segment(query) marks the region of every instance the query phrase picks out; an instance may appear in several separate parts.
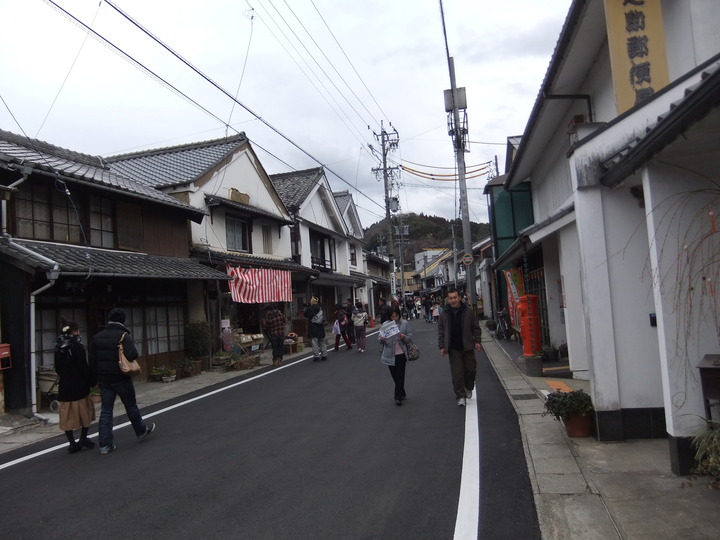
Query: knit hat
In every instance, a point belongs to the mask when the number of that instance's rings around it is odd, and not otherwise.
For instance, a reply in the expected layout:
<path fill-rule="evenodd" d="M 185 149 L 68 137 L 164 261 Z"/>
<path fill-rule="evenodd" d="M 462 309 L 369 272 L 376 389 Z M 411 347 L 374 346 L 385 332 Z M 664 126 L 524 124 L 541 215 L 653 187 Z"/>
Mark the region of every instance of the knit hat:
<path fill-rule="evenodd" d="M 126 319 L 126 315 L 124 310 L 116 307 L 111 310 L 108 315 L 108 321 L 115 322 L 124 323 Z"/>

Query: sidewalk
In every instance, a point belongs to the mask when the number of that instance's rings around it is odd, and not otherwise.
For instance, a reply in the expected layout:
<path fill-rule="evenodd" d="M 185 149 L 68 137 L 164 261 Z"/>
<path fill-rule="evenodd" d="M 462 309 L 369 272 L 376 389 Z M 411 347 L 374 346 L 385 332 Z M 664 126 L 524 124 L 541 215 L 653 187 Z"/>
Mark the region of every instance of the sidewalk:
<path fill-rule="evenodd" d="M 571 439 L 566 435 L 563 425 L 550 416 L 543 417 L 543 391 L 551 392 L 554 388 L 551 377 L 527 377 L 516 365 L 505 351 L 486 331 L 483 338 L 483 346 L 517 412 L 543 538 L 550 540 L 575 539 L 720 539 L 720 491 L 708 488 L 709 477 L 701 477 L 694 479 L 676 476 L 671 472 L 668 442 L 664 439 L 627 441 L 614 443 L 600 442 L 591 437 Z M 590 382 L 563 378 L 556 381 L 575 389 L 589 390 Z"/>
<path fill-rule="evenodd" d="M 526 376 L 488 333 L 484 332 L 483 346 L 517 412 L 542 534 L 546 540 L 582 539 L 713 539 L 720 538 L 720 491 L 708 488 L 709 477 L 693 479 L 675 476 L 670 468 L 667 440 L 638 440 L 615 443 L 598 442 L 594 438 L 568 439 L 562 424 L 549 416 L 543 417 L 543 391 L 553 391 L 552 378 Z M 260 365 L 250 370 L 220 373 L 210 372 L 171 383 L 136 383 L 137 403 L 142 408 L 263 369 L 272 369 L 270 353 L 262 353 Z M 42 440 L 60 435 L 57 416 L 43 411 L 49 422 L 8 415 L 0 415 L 0 454 Z M 588 381 L 557 379 L 574 389 L 590 390 Z M 285 363 L 308 354 L 304 352 L 285 356 Z M 124 415 L 124 407 L 116 406 L 115 415 Z"/>

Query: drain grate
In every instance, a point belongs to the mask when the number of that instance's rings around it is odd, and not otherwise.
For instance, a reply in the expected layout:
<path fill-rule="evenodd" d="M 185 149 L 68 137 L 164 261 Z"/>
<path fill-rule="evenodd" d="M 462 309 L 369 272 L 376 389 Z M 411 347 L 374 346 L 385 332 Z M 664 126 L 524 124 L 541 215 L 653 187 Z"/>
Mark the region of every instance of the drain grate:
<path fill-rule="evenodd" d="M 516 400 L 527 400 L 534 399 L 538 398 L 537 394 L 532 393 L 534 394 L 517 394 L 511 395 L 512 398 Z"/>

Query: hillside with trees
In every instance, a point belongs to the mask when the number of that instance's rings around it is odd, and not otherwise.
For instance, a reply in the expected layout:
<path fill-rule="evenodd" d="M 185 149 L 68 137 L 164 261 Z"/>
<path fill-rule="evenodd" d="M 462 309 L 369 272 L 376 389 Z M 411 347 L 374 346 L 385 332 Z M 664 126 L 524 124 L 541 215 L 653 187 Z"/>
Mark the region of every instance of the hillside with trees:
<path fill-rule="evenodd" d="M 425 249 L 453 249 L 453 228 L 454 232 L 456 249 L 461 250 L 463 245 L 462 230 L 462 223 L 460 219 L 450 220 L 436 216 L 429 216 L 424 214 L 409 213 L 402 216 L 402 224 L 408 226 L 408 234 L 405 238 L 404 247 L 404 260 L 410 264 L 414 259 L 414 254 L 421 252 Z M 389 232 L 387 218 L 366 228 L 364 236 L 366 247 L 369 251 L 379 252 L 378 247 L 386 243 Z M 490 234 L 489 223 L 470 223 L 471 233 L 473 243 Z M 399 226 L 397 215 L 391 219 L 393 227 Z M 392 253 L 398 253 L 395 248 Z M 405 267 L 409 270 L 412 267 Z"/>

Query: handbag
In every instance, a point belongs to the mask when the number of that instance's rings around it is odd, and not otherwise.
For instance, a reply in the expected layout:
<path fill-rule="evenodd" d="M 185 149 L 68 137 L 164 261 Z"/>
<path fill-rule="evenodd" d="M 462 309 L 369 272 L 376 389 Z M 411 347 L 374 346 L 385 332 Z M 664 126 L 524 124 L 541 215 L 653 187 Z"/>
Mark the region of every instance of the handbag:
<path fill-rule="evenodd" d="M 123 341 L 128 332 L 124 332 L 118 343 L 118 363 L 121 370 L 124 374 L 131 375 L 137 374 L 141 373 L 141 368 L 136 360 L 131 361 L 127 359 L 124 353 Z"/>
<path fill-rule="evenodd" d="M 420 351 L 418 347 L 412 342 L 410 342 L 407 346 L 407 357 L 408 361 L 413 361 L 417 360 L 420 356 Z"/>
<path fill-rule="evenodd" d="M 341 333 L 339 321 L 336 319 L 333 325 L 332 329 L 332 333 L 338 335 L 342 334 Z"/>

